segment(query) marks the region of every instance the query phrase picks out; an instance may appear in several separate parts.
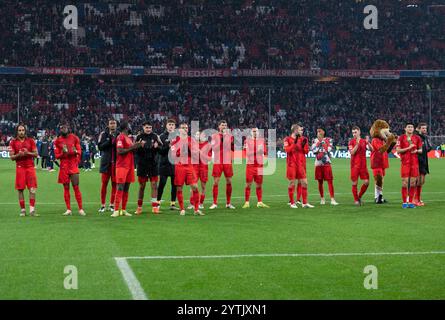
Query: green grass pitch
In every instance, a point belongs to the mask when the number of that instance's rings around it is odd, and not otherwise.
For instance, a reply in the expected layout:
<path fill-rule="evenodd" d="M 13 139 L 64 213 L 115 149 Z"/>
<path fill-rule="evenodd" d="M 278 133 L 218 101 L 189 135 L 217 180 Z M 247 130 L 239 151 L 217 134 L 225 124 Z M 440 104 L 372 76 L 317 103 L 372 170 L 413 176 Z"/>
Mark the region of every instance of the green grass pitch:
<path fill-rule="evenodd" d="M 349 161 L 337 159 L 333 164 L 338 207 L 320 206 L 313 174 L 312 160 L 308 160 L 309 199 L 316 209 L 290 209 L 287 205 L 287 183 L 284 177 L 285 163 L 279 159 L 275 175 L 265 177 L 264 201 L 271 209 L 242 209 L 244 190 L 244 166 L 236 165 L 233 191 L 235 210 L 218 209 L 214 211 L 205 210 L 206 216 L 198 217 L 189 214 L 183 217 L 164 208 L 162 215 L 145 214 L 138 217 L 120 217 L 116 219 L 98 215 L 100 181 L 97 169 L 81 174 L 81 186 L 87 217 L 79 217 L 72 193 L 74 217 L 63 217 L 64 208 L 62 187 L 57 184 L 57 172 L 38 171 L 37 209 L 41 216 L 37 218 L 20 218 L 14 182 L 14 163 L 8 160 L 0 160 L 0 180 L 2 184 L 0 196 L 0 299 L 132 299 L 132 295 L 113 257 L 191 256 L 252 255 L 248 257 L 169 259 L 125 259 L 148 299 L 445 299 L 445 209 L 445 190 L 443 186 L 445 175 L 445 161 L 436 159 L 430 162 L 432 174 L 428 177 L 423 196 L 426 206 L 412 210 L 402 210 L 400 196 L 399 160 L 392 158 L 385 185 L 385 197 L 391 202 L 382 206 L 373 205 L 373 186 L 367 191 L 363 208 L 353 206 L 349 176 Z M 78 290 L 64 289 L 64 267 L 72 264 L 78 269 Z M 378 290 L 364 289 L 364 267 L 372 264 L 378 269 Z M 138 185 L 133 184 L 130 190 L 129 212 L 134 212 Z M 333 253 L 379 253 L 375 255 L 326 255 Z M 395 252 L 427 252 L 428 254 L 386 255 Z M 224 203 L 225 190 L 223 180 L 220 189 L 220 204 Z M 279 256 L 275 254 L 312 254 L 316 255 Z M 207 208 L 212 190 L 209 186 L 206 201 Z M 255 193 L 252 189 L 251 205 L 256 203 Z M 149 204 L 145 202 L 145 212 L 149 211 Z M 148 191 L 145 200 L 150 199 Z"/>

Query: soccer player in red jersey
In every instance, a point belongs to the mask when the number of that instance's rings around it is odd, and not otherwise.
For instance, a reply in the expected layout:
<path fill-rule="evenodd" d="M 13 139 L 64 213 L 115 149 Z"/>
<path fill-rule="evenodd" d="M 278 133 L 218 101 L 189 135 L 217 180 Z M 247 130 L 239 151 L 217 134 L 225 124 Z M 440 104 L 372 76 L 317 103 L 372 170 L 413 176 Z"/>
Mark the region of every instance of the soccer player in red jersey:
<path fill-rule="evenodd" d="M 120 133 L 116 140 L 117 155 L 116 162 L 116 177 L 117 189 L 115 197 L 115 202 L 114 211 L 111 217 L 126 216 L 131 216 L 131 214 L 126 211 L 126 206 L 128 201 L 129 185 L 135 181 L 134 168 L 134 151 L 139 148 L 144 147 L 145 141 L 141 140 L 134 143 L 128 135 L 130 128 L 128 122 L 123 121 L 120 125 Z"/>
<path fill-rule="evenodd" d="M 294 124 L 291 128 L 291 135 L 284 139 L 284 149 L 287 154 L 286 163 L 286 176 L 289 181 L 288 190 L 290 208 L 298 208 L 297 204 L 294 199 L 295 187 L 297 183 L 301 185 L 302 205 L 303 208 L 311 208 L 315 207 L 308 203 L 307 196 L 308 196 L 307 187 L 306 160 L 306 155 L 309 151 L 308 138 L 303 135 L 304 131 L 304 127 L 298 124 Z"/>
<path fill-rule="evenodd" d="M 34 160 L 37 156 L 37 149 L 35 141 L 31 138 L 27 137 L 26 132 L 26 128 L 24 124 L 19 124 L 16 128 L 15 132 L 16 134 L 14 139 L 12 139 L 9 145 L 9 152 L 11 160 L 16 162 L 16 172 L 15 189 L 18 191 L 19 203 L 21 209 L 20 214 L 21 217 L 26 216 L 24 193 L 24 189 L 28 187 L 29 193 L 30 216 L 38 216 L 35 211 L 35 200 L 37 185 L 37 179 L 34 164 Z"/>
<path fill-rule="evenodd" d="M 198 187 L 198 179 L 192 163 L 192 153 L 199 152 L 199 149 L 192 147 L 192 140 L 188 133 L 188 123 L 181 123 L 179 130 L 180 135 L 172 142 L 170 149 L 172 153 L 171 158 L 175 163 L 175 180 L 174 182 L 177 188 L 177 197 L 180 208 L 180 215 L 185 215 L 183 188 L 184 184 L 190 185 L 192 192 L 192 202 L 194 206 L 194 215 L 205 215 L 199 208 L 199 201 L 200 199 Z"/>
<path fill-rule="evenodd" d="M 236 209 L 231 203 L 233 170 L 232 159 L 232 153 L 234 150 L 234 138 L 229 129 L 226 120 L 221 120 L 218 125 L 219 132 L 212 135 L 211 143 L 213 151 L 215 155 L 214 163 L 212 173 L 213 178 L 214 176 L 213 191 L 213 204 L 208 208 L 212 210 L 217 208 L 218 190 L 219 182 L 223 172 L 226 180 L 226 208 L 231 209 Z"/>
<path fill-rule="evenodd" d="M 419 175 L 419 169 L 418 154 L 422 154 L 422 141 L 420 137 L 414 134 L 414 124 L 408 122 L 405 127 L 405 133 L 398 138 L 396 148 L 397 153 L 400 155 L 401 162 L 402 194 L 402 199 L 403 201 L 402 208 L 415 208 L 414 197 L 416 190 L 417 179 Z M 409 194 L 409 200 L 407 199 Z"/>
<path fill-rule="evenodd" d="M 332 173 L 331 160 L 329 154 L 333 148 L 332 139 L 325 137 L 327 131 L 323 128 L 319 127 L 317 130 L 317 137 L 314 141 L 311 148 L 316 156 L 315 165 L 315 178 L 318 182 L 318 186 L 321 199 L 320 204 L 325 205 L 324 190 L 323 183 L 327 180 L 331 201 L 331 205 L 338 205 L 334 197 L 333 175 Z"/>
<path fill-rule="evenodd" d="M 105 206 L 107 191 L 107 187 L 110 180 L 111 180 L 111 191 L 110 202 L 108 210 L 114 213 L 114 205 L 116 189 L 115 171 L 116 157 L 116 148 L 117 126 L 117 121 L 111 117 L 108 122 L 108 130 L 102 132 L 99 137 L 98 142 L 98 147 L 101 153 L 100 169 L 101 177 L 101 208 L 99 209 L 99 213 L 104 213 L 106 209 L 105 210 Z"/>
<path fill-rule="evenodd" d="M 264 161 L 264 156 L 267 155 L 267 151 L 266 144 L 264 138 L 260 137 L 258 127 L 251 128 L 251 137 L 248 137 L 245 142 L 246 158 L 247 159 L 246 172 L 245 202 L 242 208 L 244 209 L 250 207 L 250 201 L 251 186 L 254 181 L 256 185 L 257 205 L 258 208 L 268 208 L 270 207 L 262 202 L 263 169 Z"/>
<path fill-rule="evenodd" d="M 366 153 L 367 149 L 371 150 L 373 149 L 368 136 L 365 140 L 361 138 L 361 129 L 357 126 L 353 126 L 352 129 L 353 139 L 350 140 L 348 146 L 351 156 L 351 173 L 350 177 L 352 182 L 352 191 L 355 203 L 357 205 L 362 206 L 362 197 L 366 191 L 369 185 L 369 174 L 367 166 Z M 364 181 L 360 189 L 360 193 L 358 193 L 358 180 L 359 178 Z"/>
<path fill-rule="evenodd" d="M 78 166 L 81 158 L 81 147 L 79 138 L 75 135 L 69 132 L 69 124 L 62 124 L 60 127 L 60 134 L 54 143 L 54 150 L 56 159 L 60 159 L 60 169 L 58 179 L 58 183 L 63 184 L 64 190 L 64 198 L 67 210 L 63 215 L 67 216 L 72 215 L 70 199 L 70 182 L 72 184 L 79 210 L 79 214 L 82 216 L 86 216 L 82 203 L 82 195 L 79 186 L 79 170 Z"/>
<path fill-rule="evenodd" d="M 206 189 L 206 185 L 208 181 L 208 163 L 210 162 L 212 155 L 212 149 L 207 137 L 204 132 L 197 131 L 194 136 L 194 139 L 192 139 L 192 151 L 195 144 L 199 144 L 199 152 L 192 152 L 192 163 L 197 177 L 201 184 L 199 204 L 199 209 L 204 209 L 203 202 L 204 204 Z M 191 191 L 190 206 L 186 209 L 194 209 L 193 197 L 193 193 Z"/>

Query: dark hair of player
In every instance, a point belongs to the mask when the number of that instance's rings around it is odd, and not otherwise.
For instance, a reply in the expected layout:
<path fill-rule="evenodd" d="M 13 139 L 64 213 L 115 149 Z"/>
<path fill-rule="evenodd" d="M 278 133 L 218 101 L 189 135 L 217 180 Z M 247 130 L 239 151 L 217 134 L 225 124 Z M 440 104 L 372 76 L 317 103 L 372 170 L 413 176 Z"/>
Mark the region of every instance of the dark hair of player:
<path fill-rule="evenodd" d="M 417 127 L 417 129 L 419 129 L 424 126 L 428 126 L 427 123 L 423 122 L 420 122 Z"/>
<path fill-rule="evenodd" d="M 167 124 L 172 123 L 176 124 L 176 121 L 174 119 L 170 118 L 167 120 Z"/>
<path fill-rule="evenodd" d="M 227 121 L 225 120 L 221 120 L 218 122 L 218 126 L 222 124 L 227 124 Z"/>
<path fill-rule="evenodd" d="M 25 137 L 27 133 L 27 129 L 25 124 L 23 123 L 19 123 L 15 128 L 15 134 L 16 138 L 18 135 L 18 130 L 21 126 L 22 127 L 25 129 Z"/>
<path fill-rule="evenodd" d="M 413 122 L 408 122 L 405 124 L 405 128 L 410 125 L 412 125 L 414 128 L 415 126 Z"/>
<path fill-rule="evenodd" d="M 144 121 L 142 125 L 142 127 L 144 127 L 148 125 L 148 126 L 152 126 L 151 122 L 149 121 Z"/>
<path fill-rule="evenodd" d="M 129 128 L 129 123 L 125 121 L 122 121 L 119 128 L 121 132 L 122 131 L 127 131 Z"/>

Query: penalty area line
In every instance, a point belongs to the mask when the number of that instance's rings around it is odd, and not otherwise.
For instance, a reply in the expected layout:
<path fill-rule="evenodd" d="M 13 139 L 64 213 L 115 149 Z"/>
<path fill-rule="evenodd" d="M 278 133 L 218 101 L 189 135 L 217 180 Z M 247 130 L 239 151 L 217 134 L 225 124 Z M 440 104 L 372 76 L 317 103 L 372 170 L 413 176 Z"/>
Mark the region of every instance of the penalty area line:
<path fill-rule="evenodd" d="M 121 272 L 124 280 L 132 296 L 133 300 L 149 300 L 139 281 L 135 275 L 128 262 L 126 258 L 118 257 L 114 257 L 117 266 Z"/>

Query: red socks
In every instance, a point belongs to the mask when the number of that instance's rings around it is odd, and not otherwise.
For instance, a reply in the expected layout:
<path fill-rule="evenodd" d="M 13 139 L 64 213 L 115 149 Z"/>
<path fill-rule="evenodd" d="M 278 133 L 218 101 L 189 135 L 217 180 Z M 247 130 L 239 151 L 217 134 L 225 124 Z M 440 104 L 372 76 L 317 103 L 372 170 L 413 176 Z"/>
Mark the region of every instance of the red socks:
<path fill-rule="evenodd" d="M 19 204 L 21 209 L 25 209 L 25 200 L 23 199 L 19 199 Z"/>
<path fill-rule="evenodd" d="M 218 194 L 218 185 L 214 185 L 213 188 L 212 193 L 213 191 L 213 203 L 216 204 L 217 204 Z"/>
<path fill-rule="evenodd" d="M 177 192 L 177 197 L 180 208 L 180 210 L 184 210 L 184 202 L 183 191 L 178 189 Z"/>
<path fill-rule="evenodd" d="M 408 188 L 406 187 L 402 187 L 402 191 L 401 189 L 402 195 L 402 199 L 403 203 L 407 203 L 408 192 Z"/>
<path fill-rule="evenodd" d="M 357 185 L 352 185 L 352 192 L 354 199 L 354 201 L 358 201 L 359 199 L 358 193 L 358 189 Z"/>
<path fill-rule="evenodd" d="M 116 193 L 116 189 L 117 187 L 115 182 L 112 182 L 112 188 L 110 200 L 110 204 L 114 204 L 115 200 Z"/>
<path fill-rule="evenodd" d="M 205 198 L 205 194 L 203 193 L 201 194 L 200 195 L 200 204 L 202 205 L 204 202 Z"/>
<path fill-rule="evenodd" d="M 327 180 L 328 184 L 329 191 L 331 199 L 334 198 L 334 191 L 333 180 Z"/>
<path fill-rule="evenodd" d="M 143 203 L 143 200 L 142 199 L 138 199 L 137 204 L 138 207 L 142 207 Z"/>
<path fill-rule="evenodd" d="M 288 187 L 289 202 L 292 204 L 294 204 L 295 203 L 294 198 L 295 186 L 290 186 L 292 187 Z"/>
<path fill-rule="evenodd" d="M 232 184 L 226 184 L 226 198 L 227 204 L 230 204 L 231 202 L 232 188 Z"/>
<path fill-rule="evenodd" d="M 417 189 L 416 195 L 416 199 L 419 203 L 421 200 L 421 198 L 422 186 L 418 186 Z"/>
<path fill-rule="evenodd" d="M 245 189 L 245 202 L 248 202 L 250 198 L 251 188 L 246 186 Z"/>
<path fill-rule="evenodd" d="M 303 204 L 307 204 L 307 202 L 308 192 L 307 187 L 301 187 L 302 202 Z"/>
<path fill-rule="evenodd" d="M 123 194 L 123 190 L 119 190 L 119 188 L 116 192 L 115 196 L 114 209 L 114 210 L 118 210 L 120 209 L 121 201 L 122 203 Z"/>
<path fill-rule="evenodd" d="M 256 189 L 256 193 L 258 201 L 258 202 L 262 202 L 262 187 L 260 186 L 261 187 L 257 187 Z"/>
<path fill-rule="evenodd" d="M 409 190 L 409 201 L 410 203 L 414 202 L 414 197 L 416 193 L 417 189 L 417 188 L 415 185 L 414 187 L 410 187 Z"/>
<path fill-rule="evenodd" d="M 192 191 L 192 196 L 193 200 L 194 210 L 197 211 L 199 210 L 199 192 L 196 188 L 196 190 Z"/>
<path fill-rule="evenodd" d="M 69 185 L 64 185 L 64 199 L 66 206 L 67 210 L 71 210 L 70 197 L 70 189 Z"/>
<path fill-rule="evenodd" d="M 107 185 L 107 184 L 103 182 L 105 181 L 102 181 L 101 188 L 100 196 L 101 198 L 101 205 L 104 206 L 106 201 Z"/>
<path fill-rule="evenodd" d="M 73 186 L 74 191 L 76 200 L 77 201 L 79 210 L 83 209 L 82 200 L 82 195 L 79 188 L 79 185 L 75 185 L 77 186 Z"/>
<path fill-rule="evenodd" d="M 295 200 L 300 201 L 302 194 L 302 187 L 301 183 L 298 183 L 297 186 L 297 199 Z"/>
<path fill-rule="evenodd" d="M 36 201 L 34 197 L 34 199 L 30 198 L 29 201 L 30 207 L 35 207 L 35 201 Z"/>
<path fill-rule="evenodd" d="M 369 185 L 367 184 L 363 184 L 361 187 L 360 192 L 358 196 L 359 198 L 363 198 L 362 197 L 367 190 Z"/>
<path fill-rule="evenodd" d="M 323 180 L 318 180 L 318 186 L 320 197 L 323 198 L 324 196 L 324 191 Z"/>
<path fill-rule="evenodd" d="M 126 192 L 127 191 L 123 191 L 122 198 L 122 210 L 126 210 L 126 206 L 128 201 L 128 195 L 129 195 L 128 191 Z"/>

